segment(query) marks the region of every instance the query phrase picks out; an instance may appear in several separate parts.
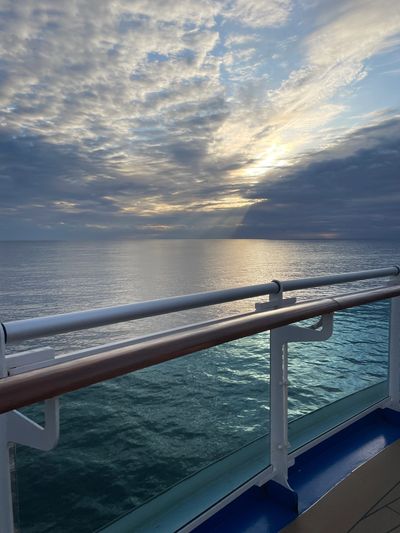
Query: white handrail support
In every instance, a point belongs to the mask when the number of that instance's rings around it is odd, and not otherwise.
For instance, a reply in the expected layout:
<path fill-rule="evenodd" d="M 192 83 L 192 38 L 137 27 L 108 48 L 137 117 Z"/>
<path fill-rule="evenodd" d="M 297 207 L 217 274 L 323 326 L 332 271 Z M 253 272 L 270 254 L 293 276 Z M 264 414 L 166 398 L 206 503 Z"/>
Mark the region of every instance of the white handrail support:
<path fill-rule="evenodd" d="M 400 297 L 391 298 L 390 324 L 389 345 L 389 395 L 391 402 L 391 408 L 400 411 Z"/>
<path fill-rule="evenodd" d="M 45 410 L 45 425 L 43 427 L 21 413 L 15 410 L 7 414 L 7 440 L 10 442 L 30 447 L 44 451 L 49 451 L 56 446 L 59 438 L 59 398 L 54 398 L 45 401 L 44 412 Z"/>
<path fill-rule="evenodd" d="M 0 415 L 0 533 L 13 533 L 14 529 L 13 503 L 11 477 L 10 444 L 15 443 L 46 451 L 53 449 L 57 444 L 59 436 L 59 401 L 57 397 L 45 401 L 45 423 L 43 427 L 16 410 Z M 36 369 L 47 365 L 48 361 L 54 360 L 54 350 L 48 347 L 22 352 L 6 357 L 5 348 L 4 330 L 0 327 L 0 352 L 1 370 L 0 379 L 18 372 L 19 365 L 23 369 L 24 364 L 34 364 Z"/>
<path fill-rule="evenodd" d="M 11 480 L 9 443 L 7 436 L 7 428 L 8 414 L 2 414 L 0 417 L 0 533 L 12 533 L 14 530 L 13 507 Z M 7 372 L 5 352 L 5 341 L 4 330 L 0 326 L 0 379 L 7 377 Z"/>
<path fill-rule="evenodd" d="M 287 359 L 287 346 L 285 343 L 285 326 L 271 331 L 270 334 L 270 441 L 271 464 L 273 469 L 273 479 L 280 484 L 290 489 L 287 479 L 288 479 L 288 410 L 287 406 L 288 390 Z M 283 293 L 279 284 L 280 289 L 279 293 L 270 296 L 270 302 L 278 307 L 283 301 Z"/>
<path fill-rule="evenodd" d="M 273 469 L 274 481 L 290 489 L 288 482 L 288 473 L 289 461 L 288 452 L 289 448 L 288 433 L 288 343 L 293 342 L 319 342 L 328 340 L 333 332 L 334 312 L 322 316 L 318 323 L 308 327 L 302 327 L 294 325 L 289 325 L 272 330 L 270 334 L 270 353 L 271 357 L 270 368 L 270 425 L 271 431 L 270 435 L 271 463 Z M 273 298 L 278 298 L 280 293 Z"/>

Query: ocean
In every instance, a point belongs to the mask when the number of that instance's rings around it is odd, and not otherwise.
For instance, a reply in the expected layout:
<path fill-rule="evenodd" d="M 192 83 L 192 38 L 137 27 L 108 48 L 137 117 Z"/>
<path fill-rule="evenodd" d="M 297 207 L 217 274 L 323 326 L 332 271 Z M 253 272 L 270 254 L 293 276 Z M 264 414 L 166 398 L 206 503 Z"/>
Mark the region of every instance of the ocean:
<path fill-rule="evenodd" d="M 57 448 L 48 453 L 17 446 L 15 453 L 16 467 L 15 481 L 16 520 L 19 531 L 29 533 L 57 532 L 64 533 L 95 531 L 187 477 L 267 433 L 269 429 L 269 359 L 268 332 L 214 348 L 65 395 L 61 399 L 61 436 Z M 205 291 L 267 282 L 273 279 L 287 279 L 389 266 L 400 262 L 398 244 L 393 242 L 359 241 L 177 240 L 147 241 L 43 242 L 0 242 L 0 320 L 5 321 Z M 389 304 L 385 302 L 337 313 L 333 337 L 325 343 L 295 344 L 289 348 L 289 415 L 291 420 L 386 378 Z M 41 346 L 53 346 L 59 353 L 253 309 L 259 298 L 147 319 L 27 342 L 9 348 L 9 352 Z M 348 285 L 301 291 L 295 296 L 302 299 L 349 291 Z M 41 422 L 41 405 L 23 410 Z M 351 284 L 351 289 L 379 285 L 383 281 Z"/>

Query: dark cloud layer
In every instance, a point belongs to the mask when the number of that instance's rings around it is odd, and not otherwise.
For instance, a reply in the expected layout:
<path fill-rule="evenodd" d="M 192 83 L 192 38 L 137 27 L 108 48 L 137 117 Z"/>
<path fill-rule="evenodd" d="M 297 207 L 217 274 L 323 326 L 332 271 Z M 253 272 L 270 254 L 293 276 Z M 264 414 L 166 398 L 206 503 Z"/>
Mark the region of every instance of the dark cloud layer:
<path fill-rule="evenodd" d="M 400 119 L 391 119 L 375 126 L 358 130 L 333 149 L 309 156 L 308 161 L 271 182 L 266 180 L 253 187 L 247 197 L 256 203 L 248 211 L 234 206 L 221 210 L 213 210 L 213 203 L 231 195 L 237 185 L 217 184 L 204 186 L 199 190 L 183 191 L 184 198 L 191 198 L 192 204 L 171 211 L 143 213 L 121 209 L 121 199 L 127 197 L 147 201 L 149 197 L 168 198 L 168 186 L 154 185 L 150 182 L 118 173 L 113 165 L 108 168 L 102 157 L 88 159 L 75 145 L 55 145 L 39 137 L 31 136 L 15 138 L 9 131 L 0 134 L 0 238 L 61 238 L 124 237 L 225 237 L 252 238 L 342 238 L 398 239 L 400 235 L 400 193 L 399 180 L 400 158 Z M 197 152 L 190 144 L 186 146 L 174 145 L 170 149 L 180 163 L 190 166 L 190 160 L 196 160 Z M 170 197 L 171 206 L 176 195 Z M 202 207 L 197 210 L 196 201 Z"/>
<path fill-rule="evenodd" d="M 142 180 L 137 175 L 135 181 L 118 172 L 112 165 L 108 168 L 104 159 L 93 154 L 88 158 L 76 145 L 56 145 L 39 136 L 15 136 L 12 132 L 2 131 L 0 137 L 0 239 L 86 237 L 105 229 L 111 235 L 132 231 L 140 218 L 131 216 L 123 223 L 120 208 L 113 199 L 114 195 L 142 197 L 154 193 L 155 186 Z"/>
<path fill-rule="evenodd" d="M 291 173 L 272 183 L 267 182 L 259 185 L 252 192 L 253 197 L 262 200 L 248 211 L 236 233 L 236 237 L 279 238 L 313 238 L 324 237 L 349 238 L 396 239 L 400 238 L 400 119 L 393 119 L 377 126 L 362 129 L 356 132 L 333 150 L 318 154 L 306 166 L 297 168 Z M 356 150 L 349 155 L 344 154 L 349 147 Z M 370 148 L 356 147 L 362 145 Z"/>
<path fill-rule="evenodd" d="M 75 201 L 92 199 L 101 202 L 101 195 L 111 195 L 117 192 L 149 192 L 153 187 L 141 180 L 137 175 L 134 181 L 128 179 L 119 173 L 115 167 L 108 168 L 103 156 L 96 157 L 96 153 L 91 153 L 89 157 L 80 151 L 79 146 L 54 144 L 39 136 L 30 135 L 26 136 L 16 136 L 11 132 L 0 132 L 0 180 L 1 188 L 0 205 L 5 206 L 25 205 L 28 207 L 33 201 L 46 200 Z"/>

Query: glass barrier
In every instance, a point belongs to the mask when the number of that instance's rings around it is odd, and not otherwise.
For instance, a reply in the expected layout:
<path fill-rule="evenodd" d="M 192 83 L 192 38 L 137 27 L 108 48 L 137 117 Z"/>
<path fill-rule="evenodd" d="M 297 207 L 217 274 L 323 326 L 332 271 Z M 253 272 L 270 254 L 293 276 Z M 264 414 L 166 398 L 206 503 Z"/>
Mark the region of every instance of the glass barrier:
<path fill-rule="evenodd" d="M 289 413 L 289 439 L 292 451 L 385 398 L 388 394 L 388 366 L 389 344 L 390 301 L 381 301 L 335 313 L 333 334 L 329 340 L 321 342 L 290 343 L 288 351 L 289 389 L 288 403 Z M 302 322 L 300 326 L 306 326 L 316 322 L 316 319 Z"/>
<path fill-rule="evenodd" d="M 206 509 L 211 503 L 207 498 L 219 499 L 231 486 L 232 490 L 258 472 L 269 465 L 268 439 L 264 436 L 269 432 L 269 362 L 267 333 L 229 343 L 64 395 L 61 399 L 61 419 L 60 442 L 53 451 L 44 452 L 17 446 L 16 466 L 18 510 L 16 518 L 17 529 L 22 533 L 67 532 L 92 532 L 129 512 L 123 523 L 129 523 L 130 532 L 136 529 L 135 523 L 149 516 L 153 519 L 167 507 L 178 505 L 182 521 L 187 498 L 195 493 Z M 22 410 L 36 419 L 41 418 L 41 405 Z M 200 494 L 206 485 L 206 493 Z"/>

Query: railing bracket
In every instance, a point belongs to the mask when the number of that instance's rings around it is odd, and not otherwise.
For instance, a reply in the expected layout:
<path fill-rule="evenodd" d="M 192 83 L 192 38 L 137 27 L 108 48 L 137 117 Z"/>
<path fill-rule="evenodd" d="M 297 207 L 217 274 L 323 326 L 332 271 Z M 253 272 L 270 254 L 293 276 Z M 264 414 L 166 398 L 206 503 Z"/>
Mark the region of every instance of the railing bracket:
<path fill-rule="evenodd" d="M 55 447 L 59 438 L 59 398 L 53 398 L 45 401 L 44 405 L 45 419 L 44 428 L 20 412 L 15 410 L 6 414 L 7 420 L 7 441 L 10 442 L 27 446 L 44 451 L 49 451 Z"/>
<path fill-rule="evenodd" d="M 329 313 L 324 315 L 314 324 L 308 327 L 303 327 L 292 325 L 284 326 L 281 330 L 283 339 L 285 343 L 294 342 L 311 342 L 326 341 L 332 336 L 333 330 L 333 323 L 334 313 Z"/>

